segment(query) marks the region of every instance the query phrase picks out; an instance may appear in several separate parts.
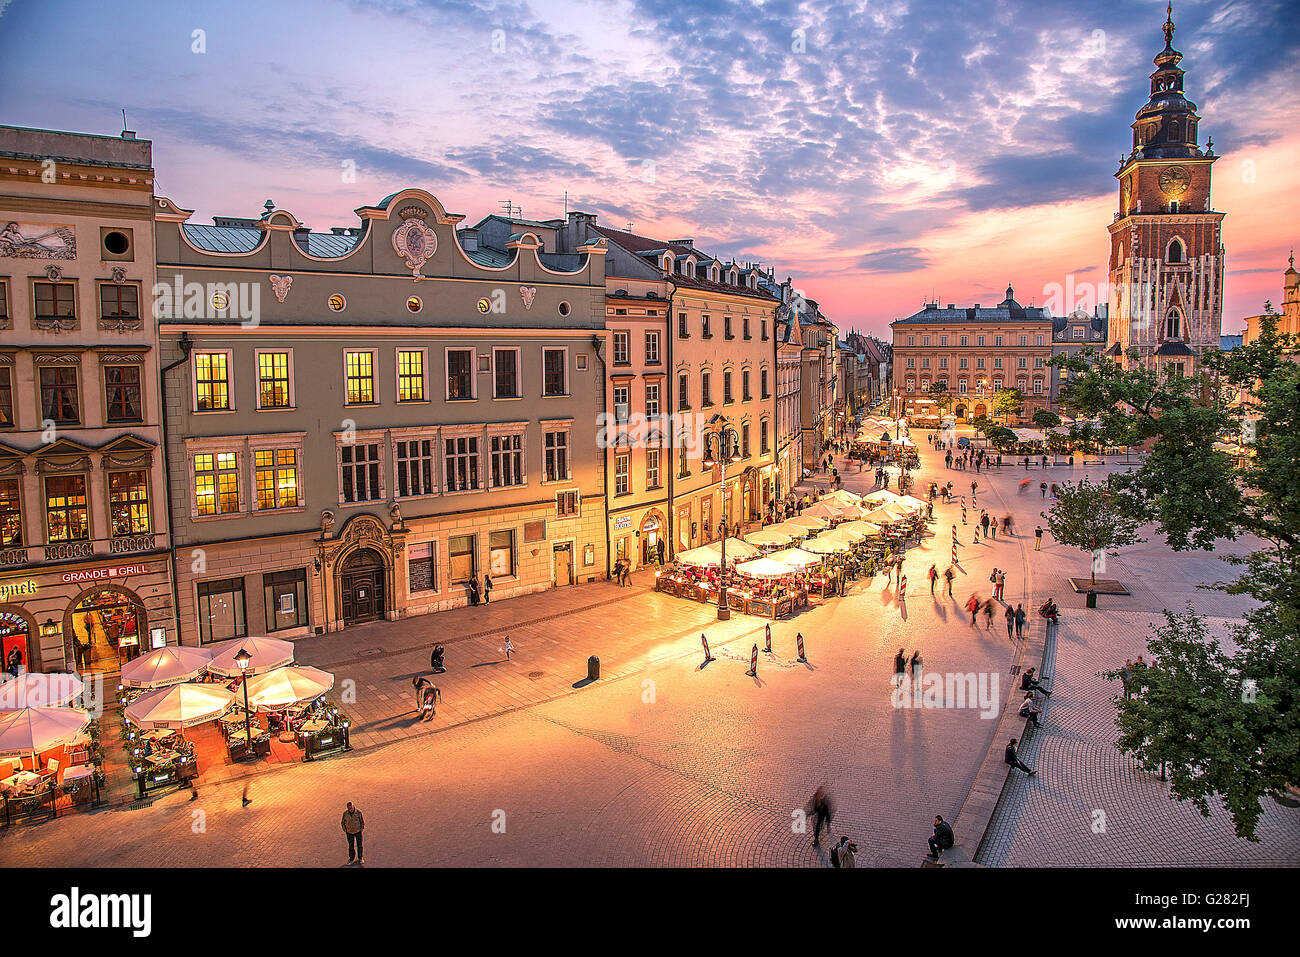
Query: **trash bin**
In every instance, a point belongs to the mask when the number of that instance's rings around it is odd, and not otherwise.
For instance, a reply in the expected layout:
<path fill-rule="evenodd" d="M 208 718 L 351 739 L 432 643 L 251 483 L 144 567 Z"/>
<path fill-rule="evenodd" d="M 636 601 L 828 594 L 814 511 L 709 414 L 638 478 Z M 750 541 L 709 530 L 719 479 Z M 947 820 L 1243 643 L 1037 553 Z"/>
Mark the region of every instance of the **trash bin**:
<path fill-rule="evenodd" d="M 1097 595 L 1096 591 L 1090 589 L 1086 594 L 1086 607 L 1095 609 L 1097 606 Z"/>
<path fill-rule="evenodd" d="M 589 657 L 588 662 L 588 680 L 593 681 L 598 680 L 600 676 L 600 659 L 594 655 Z"/>

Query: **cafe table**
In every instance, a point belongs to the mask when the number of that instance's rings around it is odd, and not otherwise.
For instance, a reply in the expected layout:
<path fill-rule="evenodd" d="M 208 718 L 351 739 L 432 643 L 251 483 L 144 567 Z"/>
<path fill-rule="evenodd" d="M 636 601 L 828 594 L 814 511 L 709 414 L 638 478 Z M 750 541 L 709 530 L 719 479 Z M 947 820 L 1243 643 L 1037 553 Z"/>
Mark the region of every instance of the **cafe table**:
<path fill-rule="evenodd" d="M 40 775 L 25 770 L 21 770 L 7 778 L 0 780 L 0 792 L 13 795 L 19 795 L 34 789 L 42 780 Z"/>
<path fill-rule="evenodd" d="M 171 750 L 164 749 L 152 753 L 146 756 L 146 760 L 156 765 L 166 764 L 175 760 L 179 757 L 178 752 Z"/>

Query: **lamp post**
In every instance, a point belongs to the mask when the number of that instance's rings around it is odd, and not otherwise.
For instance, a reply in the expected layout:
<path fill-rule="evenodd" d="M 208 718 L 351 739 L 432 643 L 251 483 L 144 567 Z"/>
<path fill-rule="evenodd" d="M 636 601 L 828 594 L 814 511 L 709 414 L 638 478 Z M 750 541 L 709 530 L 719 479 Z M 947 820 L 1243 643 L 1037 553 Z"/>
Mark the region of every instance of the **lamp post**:
<path fill-rule="evenodd" d="M 252 656 L 242 647 L 234 656 L 234 660 L 240 669 L 243 688 L 245 718 L 246 745 L 247 753 L 251 753 L 251 725 L 249 711 L 249 704 L 247 688 L 247 668 Z"/>
<path fill-rule="evenodd" d="M 724 420 L 716 421 L 716 429 L 711 431 L 706 427 L 703 438 L 705 451 L 702 463 L 705 468 L 712 468 L 716 463 L 721 465 L 722 515 L 722 529 L 719 596 L 717 614 L 718 620 L 728 620 L 730 616 L 727 600 L 726 567 L 726 545 L 728 522 L 728 499 L 726 481 L 728 462 L 740 462 L 739 435 L 735 428 Z M 719 456 L 715 459 L 712 452 L 713 444 L 716 439 Z"/>

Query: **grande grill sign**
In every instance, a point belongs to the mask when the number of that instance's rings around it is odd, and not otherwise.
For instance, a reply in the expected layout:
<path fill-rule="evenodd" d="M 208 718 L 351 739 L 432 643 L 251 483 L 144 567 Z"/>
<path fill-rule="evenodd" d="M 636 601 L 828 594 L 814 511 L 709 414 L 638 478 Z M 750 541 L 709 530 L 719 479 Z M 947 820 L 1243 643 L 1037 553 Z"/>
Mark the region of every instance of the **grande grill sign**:
<path fill-rule="evenodd" d="M 62 581 L 66 583 L 98 581 L 145 573 L 148 567 L 144 563 L 65 572 L 62 576 Z"/>

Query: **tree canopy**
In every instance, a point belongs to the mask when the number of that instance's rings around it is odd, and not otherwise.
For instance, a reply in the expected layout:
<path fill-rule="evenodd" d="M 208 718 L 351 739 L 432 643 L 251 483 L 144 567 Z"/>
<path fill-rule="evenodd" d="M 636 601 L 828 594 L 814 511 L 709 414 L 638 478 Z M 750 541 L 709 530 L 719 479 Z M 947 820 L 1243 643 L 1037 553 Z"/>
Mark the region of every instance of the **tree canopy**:
<path fill-rule="evenodd" d="M 992 399 L 992 410 L 994 415 L 1003 417 L 1018 416 L 1023 408 L 1025 395 L 1018 389 L 1012 388 L 1006 388 L 997 391 Z"/>
<path fill-rule="evenodd" d="M 1095 483 L 1085 476 L 1077 483 L 1061 485 L 1057 500 L 1048 512 L 1041 513 L 1047 522 L 1049 531 L 1057 541 L 1085 550 L 1092 554 L 1091 569 L 1091 580 L 1095 585 L 1097 565 L 1117 548 L 1141 541 L 1138 531 L 1139 522 L 1125 513 L 1117 496 L 1106 484 Z"/>

